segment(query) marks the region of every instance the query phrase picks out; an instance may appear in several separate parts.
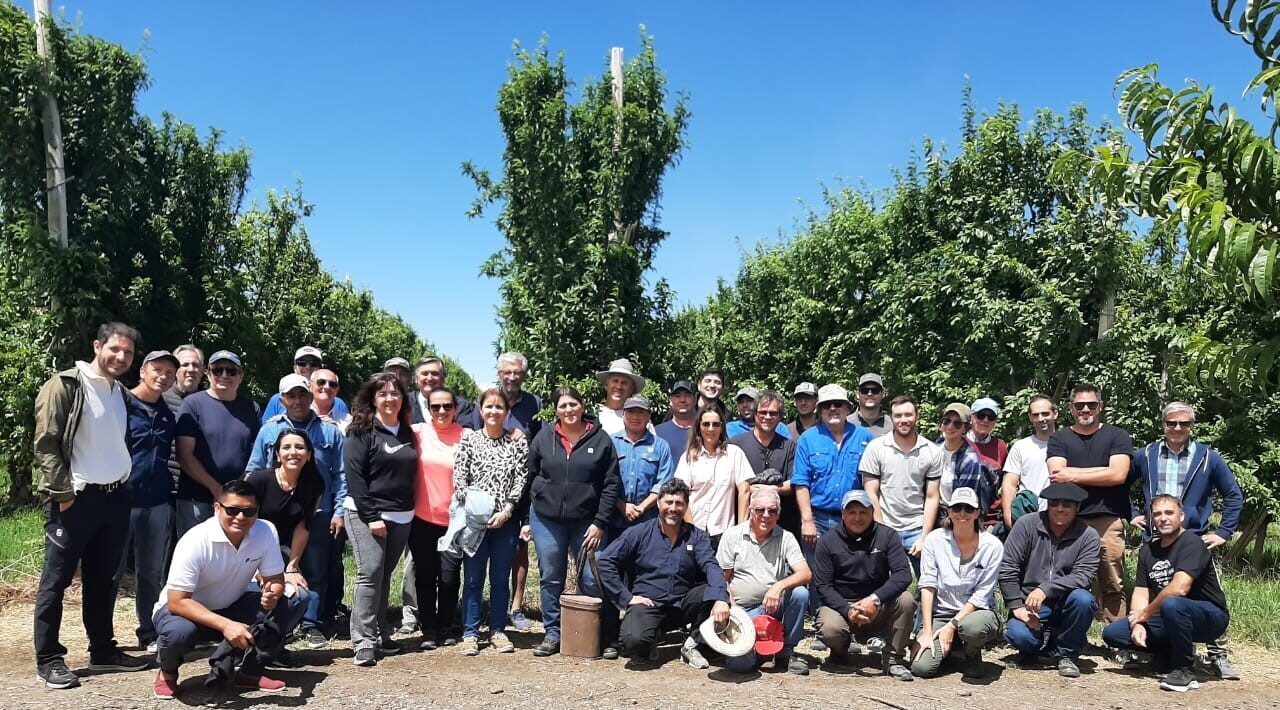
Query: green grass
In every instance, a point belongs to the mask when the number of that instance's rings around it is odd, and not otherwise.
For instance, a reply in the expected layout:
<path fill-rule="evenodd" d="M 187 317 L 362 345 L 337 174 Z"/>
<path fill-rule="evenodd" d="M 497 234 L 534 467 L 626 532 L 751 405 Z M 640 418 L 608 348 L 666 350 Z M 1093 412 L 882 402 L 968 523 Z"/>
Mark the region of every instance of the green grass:
<path fill-rule="evenodd" d="M 43 515 L 39 509 L 30 508 L 14 511 L 0 517 L 0 585 L 20 585 L 26 580 L 33 580 L 39 574 L 42 563 Z"/>

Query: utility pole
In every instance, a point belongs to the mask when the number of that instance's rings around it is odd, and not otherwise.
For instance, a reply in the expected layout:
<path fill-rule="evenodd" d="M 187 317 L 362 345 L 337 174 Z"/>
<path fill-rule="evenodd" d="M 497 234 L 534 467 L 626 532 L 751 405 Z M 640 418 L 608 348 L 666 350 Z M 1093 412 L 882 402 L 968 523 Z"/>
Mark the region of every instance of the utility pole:
<path fill-rule="evenodd" d="M 35 18 L 37 34 L 37 51 L 44 64 L 42 75 L 44 79 L 44 104 L 42 112 L 43 131 L 45 142 L 47 207 L 48 211 L 48 230 L 52 239 L 64 248 L 68 246 L 66 201 L 66 183 L 63 146 L 59 113 L 56 100 L 51 91 L 51 77 L 53 62 L 50 52 L 47 26 L 52 22 L 51 0 L 34 0 Z"/>
<path fill-rule="evenodd" d="M 613 149 L 615 158 L 621 150 L 623 126 L 624 69 L 623 64 L 623 47 L 612 47 L 610 67 L 613 98 L 616 111 L 614 141 Z M 609 236 L 611 242 L 621 238 L 626 240 L 630 236 L 629 232 L 624 235 L 620 204 L 615 204 L 614 213 L 614 228 Z M 621 201 L 621 194 L 616 194 L 613 199 Z"/>

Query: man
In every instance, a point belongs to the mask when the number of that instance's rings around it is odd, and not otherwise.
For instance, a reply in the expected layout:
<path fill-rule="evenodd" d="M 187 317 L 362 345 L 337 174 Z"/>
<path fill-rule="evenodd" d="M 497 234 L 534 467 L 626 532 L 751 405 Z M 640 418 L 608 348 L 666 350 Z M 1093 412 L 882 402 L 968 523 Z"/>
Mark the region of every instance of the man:
<path fill-rule="evenodd" d="M 311 442 L 313 453 L 312 459 L 323 482 L 324 490 L 317 504 L 306 547 L 300 560 L 300 570 L 313 592 L 300 626 L 307 646 L 314 649 L 323 648 L 328 642 L 323 628 L 333 621 L 340 598 L 332 589 L 335 565 L 341 571 L 342 546 L 339 541 L 345 525 L 343 502 L 348 493 L 344 471 L 344 436 L 337 425 L 322 419 L 313 409 L 313 396 L 306 379 L 297 374 L 289 374 L 279 381 L 279 395 L 285 410 L 267 421 L 257 435 L 245 473 L 278 465 L 274 449 L 281 432 L 290 429 L 303 430 Z"/>
<path fill-rule="evenodd" d="M 656 643 L 661 632 L 682 628 L 691 631 L 681 649 L 682 661 L 696 669 L 706 669 L 709 664 L 698 649 L 700 624 L 710 616 L 720 626 L 728 621 L 729 607 L 725 578 L 715 557 L 707 533 L 684 521 L 691 489 L 682 480 L 672 479 L 662 486 L 658 499 L 658 517 L 629 528 L 600 554 L 598 561 L 601 585 L 607 600 L 625 611 L 621 626 L 620 642 L 624 653 L 632 659 L 632 667 L 640 667 L 657 659 Z"/>
<path fill-rule="evenodd" d="M 252 486 L 243 480 L 232 480 L 223 485 L 216 504 L 216 515 L 192 528 L 176 546 L 163 598 L 156 605 L 153 616 L 159 635 L 157 657 L 159 668 L 153 686 L 156 699 L 172 699 L 178 695 L 178 671 L 185 653 L 199 644 L 222 640 L 238 651 L 246 652 L 241 666 L 237 668 L 232 682 L 235 687 L 274 692 L 284 689 L 285 683 L 261 675 L 263 663 L 278 657 L 286 637 L 306 610 L 300 595 L 290 593 L 284 582 L 284 565 L 275 528 L 257 518 L 260 503 Z M 258 638 L 250 627 L 270 621 L 275 627 L 272 639 Z M 259 574 L 261 591 L 248 587 Z"/>
<path fill-rule="evenodd" d="M 1005 640 L 1018 650 L 1022 664 L 1029 666 L 1045 660 L 1056 665 L 1060 676 L 1068 678 L 1079 678 L 1080 670 L 1076 662 L 1086 643 L 1087 633 L 1098 605 L 1090 591 L 1098 570 L 1100 543 L 1098 533 L 1076 516 L 1080 505 L 1089 495 L 1080 485 L 1056 482 L 1045 488 L 1041 494 L 1048 503 L 1047 511 L 1023 516 L 1015 524 L 1006 542 L 999 575 L 1001 593 L 1010 615 L 1006 627 Z"/>
<path fill-rule="evenodd" d="M 1133 650 L 1147 649 L 1154 653 L 1157 673 L 1168 671 L 1158 685 L 1163 689 L 1182 692 L 1199 687 L 1194 670 L 1194 642 L 1213 642 L 1226 632 L 1229 622 L 1227 600 L 1220 584 L 1210 548 L 1200 537 L 1184 529 L 1184 510 L 1182 502 L 1175 494 L 1159 493 L 1148 505 L 1157 536 L 1141 547 L 1128 618 L 1115 621 L 1104 629 L 1103 639 L 1109 646 Z"/>
<path fill-rule="evenodd" d="M 401 357 L 393 357 L 384 362 L 383 367 L 383 371 L 394 373 L 404 387 L 406 392 L 415 392 L 414 374 L 412 367 L 406 359 Z"/>
<path fill-rule="evenodd" d="M 675 461 L 666 442 L 650 431 L 651 407 L 647 399 L 634 395 L 624 403 L 624 430 L 611 437 L 618 459 L 622 488 L 611 523 L 611 531 L 608 539 L 616 539 L 626 529 L 634 525 L 657 517 L 656 503 L 662 486 L 674 476 Z"/>
<path fill-rule="evenodd" d="M 847 663 L 851 641 L 856 638 L 861 644 L 888 632 L 888 639 L 882 655 L 882 669 L 889 676 L 901 681 L 912 681 L 913 677 L 904 659 L 916 605 L 910 592 L 911 570 L 903 547 L 896 532 L 875 521 L 872 497 L 864 490 L 850 490 L 843 495 L 841 503 L 841 524 L 823 535 L 814 554 L 813 579 L 820 600 L 819 633 L 825 646 L 831 649 L 830 663 Z"/>
<path fill-rule="evenodd" d="M 1004 531 L 1010 531 L 1016 521 L 1023 513 L 1047 509 L 1047 503 L 1040 497 L 1040 492 L 1049 484 L 1046 452 L 1049 439 L 1056 430 L 1058 410 L 1052 399 L 1045 394 L 1032 395 L 1028 408 L 1028 418 L 1032 427 L 1032 434 L 1014 443 L 1008 450 L 1001 486 L 1001 502 Z"/>
<path fill-rule="evenodd" d="M 1104 406 L 1100 388 L 1084 382 L 1071 389 L 1070 406 L 1075 422 L 1071 427 L 1055 431 L 1051 436 L 1046 451 L 1051 483 L 1076 483 L 1089 494 L 1080 506 L 1078 515 L 1099 534 L 1101 541 L 1101 560 L 1094 589 L 1104 620 L 1108 623 L 1125 618 L 1124 579 L 1124 523 L 1132 517 L 1128 489 L 1133 480 L 1131 473 L 1132 442 L 1126 430 L 1101 422 Z"/>
<path fill-rule="evenodd" d="M 340 382 L 335 372 L 325 368 L 320 368 L 314 372 L 309 381 L 309 385 L 312 396 L 311 408 L 321 420 L 335 425 L 343 432 L 351 418 L 349 413 L 343 417 L 337 407 L 337 403 L 342 400 L 338 395 L 340 388 Z"/>
<path fill-rule="evenodd" d="M 221 492 L 222 484 L 243 475 L 261 424 L 257 405 L 239 392 L 244 373 L 240 357 L 229 350 L 219 350 L 209 358 L 208 371 L 211 384 L 208 389 L 184 400 L 177 416 L 177 444 L 178 459 L 184 475 L 179 480 L 176 505 L 177 532 L 179 536 L 213 514 L 213 502 Z"/>
<path fill-rule="evenodd" d="M 793 391 L 793 402 L 796 412 L 796 419 L 787 426 L 792 439 L 797 441 L 804 431 L 816 425 L 818 421 L 817 406 L 817 386 L 810 382 L 800 382 Z"/>
<path fill-rule="evenodd" d="M 131 367 L 139 332 L 123 323 L 112 322 L 100 326 L 93 344 L 93 362 L 77 361 L 74 367 L 56 374 L 42 386 L 35 400 L 34 450 L 40 473 L 39 492 L 47 497 L 44 548 L 45 556 L 34 609 L 34 640 L 38 677 L 48 688 L 61 689 L 79 686 L 79 679 L 64 662 L 67 650 L 59 641 L 65 591 L 80 567 L 82 586 L 82 615 L 89 642 L 89 669 L 137 671 L 148 667 L 148 661 L 123 654 L 116 646 L 113 621 L 114 599 L 112 584 L 128 534 L 130 514 L 128 483 L 132 462 L 127 442 L 127 413 L 123 385 L 116 380 Z"/>
<path fill-rule="evenodd" d="M 982 457 L 985 463 L 994 471 L 999 472 L 1003 470 L 1008 454 L 1008 444 L 992 434 L 1001 408 L 993 398 L 983 397 L 974 401 L 970 406 L 972 412 L 971 425 L 967 437 Z"/>
<path fill-rule="evenodd" d="M 164 401 L 163 395 L 174 383 L 179 361 L 167 350 L 149 352 L 144 358 L 139 371 L 139 384 L 130 391 L 126 399 L 128 422 L 127 442 L 131 455 L 129 529 L 113 584 L 113 594 L 117 594 L 126 569 L 130 550 L 133 556 L 135 575 L 135 609 L 138 620 L 136 632 L 140 647 L 154 653 L 156 634 L 150 615 L 164 583 L 165 568 L 171 542 L 174 513 L 173 483 L 168 466 L 176 433 L 176 418 Z"/>
<path fill-rule="evenodd" d="M 425 356 L 418 361 L 415 369 L 416 391 L 410 399 L 413 408 L 412 423 L 430 422 L 428 402 L 428 395 L 432 390 L 444 387 L 447 375 L 444 362 L 441 358 L 434 356 Z M 472 428 L 475 419 L 473 406 L 469 401 L 455 393 L 456 404 L 455 411 L 455 420 L 464 428 Z"/>
<path fill-rule="evenodd" d="M 694 389 L 689 382 L 681 380 L 674 383 L 668 391 L 670 418 L 655 428 L 656 435 L 666 441 L 674 457 L 679 457 L 684 453 L 696 415 L 696 401 Z"/>
<path fill-rule="evenodd" d="M 891 428 L 890 419 L 881 408 L 884 395 L 884 388 L 883 381 L 880 375 L 876 373 L 866 373 L 859 378 L 857 400 L 858 410 L 849 417 L 849 422 L 859 425 L 871 431 L 874 436 L 881 436 L 889 432 Z"/>
<path fill-rule="evenodd" d="M 940 486 L 944 464 L 944 454 L 937 444 L 918 434 L 918 407 L 910 396 L 900 394 L 891 401 L 889 408 L 894 430 L 890 434 L 875 438 L 862 458 L 860 473 L 865 489 L 873 502 L 875 519 L 898 533 L 917 578 L 924 540 L 936 525 L 940 503 Z"/>
<path fill-rule="evenodd" d="M 754 486 L 750 497 L 748 522 L 728 528 L 724 534 L 716 555 L 730 593 L 730 602 L 743 608 L 750 616 L 769 615 L 782 622 L 785 633 L 783 649 L 773 658 L 774 668 L 799 675 L 809 675 L 808 663 L 793 652 L 804 632 L 804 617 L 809 604 L 807 586 L 811 581 L 812 575 L 795 536 L 778 525 L 781 503 L 777 490 L 770 486 Z M 726 659 L 726 668 L 732 672 L 745 673 L 754 670 L 758 659 L 752 650 L 744 656 Z"/>
<path fill-rule="evenodd" d="M 768 486 L 780 496 L 781 514 L 775 523 L 798 538 L 800 534 L 800 514 L 791 481 L 794 466 L 796 443 L 780 435 L 783 410 L 781 395 L 768 389 L 760 393 L 756 408 L 754 425 L 752 429 L 733 438 L 731 442 L 742 450 L 756 475 L 754 484 Z"/>
<path fill-rule="evenodd" d="M 541 429 L 541 422 L 536 419 L 536 415 L 541 411 L 543 404 L 539 397 L 523 390 L 523 385 L 527 378 L 528 361 L 526 357 L 518 352 L 506 352 L 499 356 L 497 363 L 497 372 L 500 386 L 509 401 L 508 412 L 505 427 L 508 431 L 518 431 L 529 440 Z M 474 412 L 472 428 L 479 430 L 484 429 L 481 413 L 477 408 Z"/>
<path fill-rule="evenodd" d="M 632 396 L 642 391 L 646 383 L 645 378 L 635 374 L 633 366 L 627 358 L 613 360 L 608 369 L 596 373 L 597 379 L 604 385 L 605 399 L 597 408 L 597 418 L 601 427 L 611 436 L 623 430 L 622 412 L 624 403 Z"/>
<path fill-rule="evenodd" d="M 205 364 L 203 352 L 193 344 L 184 344 L 176 348 L 173 352 L 179 363 L 175 384 L 164 393 L 164 401 L 176 418 L 182 403 L 187 397 L 197 392 L 205 377 Z M 176 490 L 181 476 L 181 467 L 177 458 L 177 448 L 175 444 L 171 449 L 170 459 L 168 463 L 174 490 Z"/>
<path fill-rule="evenodd" d="M 304 346 L 295 351 L 293 372 L 309 380 L 323 365 L 323 353 L 317 348 L 310 346 Z M 280 401 L 280 395 L 273 393 L 262 413 L 262 424 L 281 413 L 284 408 Z M 335 396 L 333 403 L 334 412 L 330 415 L 334 421 L 341 421 L 346 419 L 349 415 L 348 405 L 339 397 Z"/>
<path fill-rule="evenodd" d="M 842 517 L 841 500 L 846 491 L 862 488 L 859 470 L 864 451 L 873 438 L 866 428 L 846 422 L 852 406 L 844 387 L 829 383 L 821 388 L 818 396 L 820 420 L 816 426 L 803 434 L 797 444 L 791 482 L 794 489 L 801 518 L 802 542 L 811 549 L 826 532 L 839 526 Z"/>
<path fill-rule="evenodd" d="M 735 396 L 736 410 L 737 417 L 727 422 L 726 429 L 726 436 L 731 439 L 749 431 L 754 424 L 754 417 L 756 402 L 759 397 L 759 389 L 748 386 L 739 389 Z"/>
<path fill-rule="evenodd" d="M 697 408 L 701 409 L 710 406 L 724 408 L 720 398 L 725 386 L 725 377 L 721 369 L 715 368 L 706 368 L 698 379 L 698 393 Z"/>
<path fill-rule="evenodd" d="M 1244 503 L 1241 488 L 1225 461 L 1218 452 L 1207 445 L 1191 439 L 1196 413 L 1194 408 L 1182 402 L 1171 402 L 1162 409 L 1161 421 L 1165 438 L 1143 448 L 1134 458 L 1133 469 L 1142 486 L 1145 511 L 1150 511 L 1153 500 L 1160 494 L 1172 495 L 1179 500 L 1185 530 L 1201 538 L 1209 550 L 1217 549 L 1231 539 L 1236 531 Z M 1236 680 L 1239 676 L 1228 658 L 1227 641 L 1225 637 L 1208 644 L 1208 659 L 1210 667 L 1220 678 Z M 1222 500 L 1221 518 L 1216 528 L 1210 527 L 1215 491 Z M 1147 514 L 1134 517 L 1132 524 L 1147 532 Z"/>

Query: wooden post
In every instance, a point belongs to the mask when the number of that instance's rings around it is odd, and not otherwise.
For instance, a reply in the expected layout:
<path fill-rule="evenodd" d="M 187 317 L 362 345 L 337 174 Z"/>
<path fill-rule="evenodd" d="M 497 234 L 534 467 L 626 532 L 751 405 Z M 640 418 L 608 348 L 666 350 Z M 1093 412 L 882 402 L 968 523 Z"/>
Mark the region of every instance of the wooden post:
<path fill-rule="evenodd" d="M 615 159 L 621 149 L 623 125 L 622 117 L 624 81 L 623 52 L 623 47 L 612 47 L 611 52 L 610 73 L 611 71 L 613 97 L 616 110 L 614 142 L 614 153 Z M 609 235 L 611 242 L 623 237 L 623 226 L 621 220 L 621 213 L 620 204 L 615 203 L 613 231 Z M 613 199 L 620 201 L 622 195 L 616 194 Z"/>
<path fill-rule="evenodd" d="M 63 145 L 60 123 L 60 117 L 55 97 L 51 93 L 49 80 L 53 62 L 50 52 L 48 36 L 48 23 L 52 22 L 51 9 L 51 0 L 34 0 L 35 18 L 37 34 L 37 52 L 45 64 L 43 72 L 45 93 L 42 114 L 43 131 L 45 142 L 48 227 L 51 238 L 64 248 L 68 246 L 66 203 L 66 184 Z"/>

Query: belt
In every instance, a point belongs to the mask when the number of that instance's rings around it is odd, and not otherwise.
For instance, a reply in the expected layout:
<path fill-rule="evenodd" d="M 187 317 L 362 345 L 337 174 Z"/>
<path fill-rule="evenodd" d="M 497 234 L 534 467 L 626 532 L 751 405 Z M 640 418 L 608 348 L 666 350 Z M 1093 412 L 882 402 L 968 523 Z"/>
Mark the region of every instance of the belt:
<path fill-rule="evenodd" d="M 127 478 L 111 483 L 105 484 L 87 483 L 84 487 L 85 490 L 91 489 L 107 493 L 112 492 L 128 484 L 129 479 Z"/>

